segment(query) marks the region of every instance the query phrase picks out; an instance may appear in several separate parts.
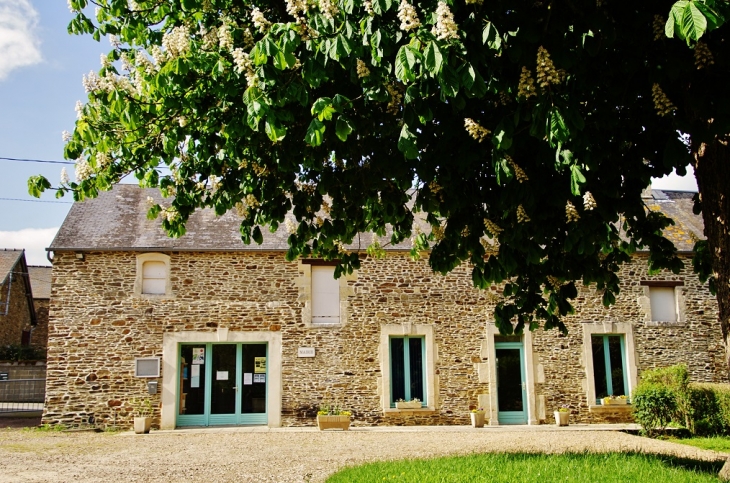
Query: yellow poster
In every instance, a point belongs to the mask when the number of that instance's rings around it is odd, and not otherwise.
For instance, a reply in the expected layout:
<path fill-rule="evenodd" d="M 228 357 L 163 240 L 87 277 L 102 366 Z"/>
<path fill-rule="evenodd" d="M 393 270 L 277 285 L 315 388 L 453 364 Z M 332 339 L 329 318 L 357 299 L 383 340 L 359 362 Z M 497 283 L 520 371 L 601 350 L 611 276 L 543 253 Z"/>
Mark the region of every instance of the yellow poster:
<path fill-rule="evenodd" d="M 254 372 L 257 373 L 265 373 L 266 371 L 266 357 L 255 357 L 254 364 Z"/>

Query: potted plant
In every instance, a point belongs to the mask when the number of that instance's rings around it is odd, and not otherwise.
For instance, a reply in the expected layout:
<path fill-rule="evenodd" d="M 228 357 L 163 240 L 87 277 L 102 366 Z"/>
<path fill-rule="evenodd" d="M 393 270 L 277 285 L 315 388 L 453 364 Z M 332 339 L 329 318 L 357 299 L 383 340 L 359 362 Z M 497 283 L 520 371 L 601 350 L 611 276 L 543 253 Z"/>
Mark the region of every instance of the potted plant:
<path fill-rule="evenodd" d="M 317 416 L 317 422 L 319 430 L 336 429 L 349 430 L 351 413 L 350 411 L 344 410 L 337 404 L 323 404 L 318 411 Z"/>
<path fill-rule="evenodd" d="M 554 412 L 555 421 L 557 426 L 569 426 L 569 420 L 570 410 L 569 406 L 564 404 L 559 407 L 557 411 Z"/>
<path fill-rule="evenodd" d="M 149 433 L 151 427 L 153 408 L 151 400 L 148 398 L 144 398 L 140 399 L 133 399 L 132 403 L 134 414 L 134 430 L 136 434 L 144 434 Z"/>
<path fill-rule="evenodd" d="M 623 395 L 617 396 L 607 396 L 602 399 L 602 405 L 624 405 L 628 404 L 628 400 L 627 396 Z"/>
<path fill-rule="evenodd" d="M 483 407 L 479 407 L 471 410 L 470 414 L 472 427 L 477 428 L 482 428 L 485 423 L 485 411 Z"/>
<path fill-rule="evenodd" d="M 395 404 L 397 409 L 419 409 L 422 407 L 420 399 L 414 398 L 409 401 L 406 401 L 402 399 L 398 399 Z"/>

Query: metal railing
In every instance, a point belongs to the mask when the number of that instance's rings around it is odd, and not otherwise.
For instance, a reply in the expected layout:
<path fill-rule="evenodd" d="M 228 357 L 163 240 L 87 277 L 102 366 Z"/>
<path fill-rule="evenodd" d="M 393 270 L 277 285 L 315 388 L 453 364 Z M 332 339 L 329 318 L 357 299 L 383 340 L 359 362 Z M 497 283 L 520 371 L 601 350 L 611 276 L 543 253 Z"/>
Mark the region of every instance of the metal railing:
<path fill-rule="evenodd" d="M 45 395 L 45 379 L 15 379 L 13 380 L 0 380 L 0 416 L 7 415 L 11 413 L 38 412 L 43 410 Z"/>

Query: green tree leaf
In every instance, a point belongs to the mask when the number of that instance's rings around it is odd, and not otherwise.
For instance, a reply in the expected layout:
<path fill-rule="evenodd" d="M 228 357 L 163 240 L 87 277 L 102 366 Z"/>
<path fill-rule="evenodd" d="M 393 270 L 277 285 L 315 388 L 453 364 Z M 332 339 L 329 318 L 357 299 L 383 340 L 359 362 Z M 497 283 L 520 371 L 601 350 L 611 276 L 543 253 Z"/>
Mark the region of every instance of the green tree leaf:
<path fill-rule="evenodd" d="M 586 182 L 586 178 L 582 173 L 579 166 L 575 164 L 571 166 L 571 193 L 575 196 L 580 196 L 580 186 Z"/>
<path fill-rule="evenodd" d="M 441 52 L 438 46 L 435 41 L 430 41 L 426 46 L 424 53 L 424 64 L 427 70 L 434 76 L 436 76 L 440 73 L 443 61 L 443 57 Z"/>
<path fill-rule="evenodd" d="M 348 136 L 353 130 L 353 129 L 348 119 L 344 116 L 340 115 L 337 119 L 335 129 L 336 127 L 336 134 L 338 138 L 342 141 L 346 141 Z"/>
<path fill-rule="evenodd" d="M 305 142 L 311 146 L 315 147 L 321 145 L 324 138 L 324 134 L 326 127 L 319 119 L 313 119 L 310 124 L 307 130 L 305 137 Z"/>

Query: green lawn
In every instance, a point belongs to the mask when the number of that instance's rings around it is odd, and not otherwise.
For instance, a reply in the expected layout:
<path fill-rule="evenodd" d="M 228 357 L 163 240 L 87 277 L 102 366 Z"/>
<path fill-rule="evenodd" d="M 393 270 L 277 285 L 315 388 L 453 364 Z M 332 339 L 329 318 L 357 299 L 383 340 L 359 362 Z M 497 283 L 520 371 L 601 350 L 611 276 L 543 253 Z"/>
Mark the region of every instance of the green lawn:
<path fill-rule="evenodd" d="M 577 483 L 642 482 L 717 482 L 717 474 L 722 466 L 722 462 L 712 464 L 650 455 L 609 453 L 605 454 L 566 454 L 558 455 L 491 453 L 458 457 L 371 463 L 342 470 L 327 479 L 327 483 L 387 482 L 414 483 L 530 482 L 573 482 Z"/>
<path fill-rule="evenodd" d="M 670 439 L 670 441 L 682 444 L 685 444 L 703 449 L 714 450 L 714 451 L 730 453 L 730 437 L 721 437 L 697 437 L 681 439 Z"/>

